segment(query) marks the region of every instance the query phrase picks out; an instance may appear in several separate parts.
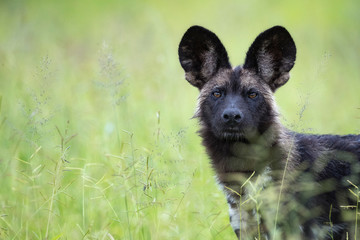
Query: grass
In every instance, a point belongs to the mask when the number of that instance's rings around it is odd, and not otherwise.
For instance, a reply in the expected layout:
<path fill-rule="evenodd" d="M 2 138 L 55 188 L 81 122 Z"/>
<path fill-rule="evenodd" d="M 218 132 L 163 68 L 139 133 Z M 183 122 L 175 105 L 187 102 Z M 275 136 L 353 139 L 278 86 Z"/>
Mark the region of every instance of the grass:
<path fill-rule="evenodd" d="M 188 27 L 194 24 L 203 25 L 217 33 L 228 50 L 232 63 L 242 63 L 247 49 L 258 33 L 274 25 L 285 25 L 293 36 L 298 48 L 297 61 L 289 83 L 276 93 L 285 125 L 300 131 L 343 134 L 359 132 L 360 102 L 358 95 L 360 73 L 358 66 L 360 59 L 358 1 L 335 2 L 321 1 L 316 2 L 264 1 L 229 1 L 225 4 L 218 1 L 194 1 L 171 2 L 159 0 L 150 1 L 56 2 L 36 0 L 24 1 L 17 0 L 0 2 L 0 177 L 0 239 L 232 239 L 234 235 L 229 224 L 226 199 L 216 185 L 209 163 L 196 133 L 197 123 L 192 119 L 198 91 L 185 82 L 177 57 L 177 47 L 182 35 Z"/>

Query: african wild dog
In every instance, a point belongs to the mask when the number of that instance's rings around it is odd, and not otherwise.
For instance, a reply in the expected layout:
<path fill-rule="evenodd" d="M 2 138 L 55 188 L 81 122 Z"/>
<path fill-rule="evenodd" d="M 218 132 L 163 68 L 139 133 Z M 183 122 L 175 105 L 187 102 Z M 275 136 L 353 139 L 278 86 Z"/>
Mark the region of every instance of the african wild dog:
<path fill-rule="evenodd" d="M 187 30 L 180 43 L 178 51 L 181 65 L 185 72 L 186 80 L 200 90 L 197 111 L 195 115 L 199 120 L 201 126 L 200 133 L 218 180 L 226 195 L 230 213 L 230 223 L 239 239 L 353 239 L 355 234 L 355 209 L 347 206 L 357 206 L 356 195 L 358 191 L 353 185 L 360 185 L 360 135 L 337 136 L 333 135 L 314 135 L 298 133 L 288 130 L 280 123 L 278 111 L 274 101 L 273 93 L 288 81 L 290 71 L 294 65 L 296 54 L 295 43 L 286 29 L 280 26 L 276 26 L 265 31 L 256 38 L 247 52 L 244 65 L 231 68 L 226 50 L 216 35 L 203 27 L 193 26 Z"/>

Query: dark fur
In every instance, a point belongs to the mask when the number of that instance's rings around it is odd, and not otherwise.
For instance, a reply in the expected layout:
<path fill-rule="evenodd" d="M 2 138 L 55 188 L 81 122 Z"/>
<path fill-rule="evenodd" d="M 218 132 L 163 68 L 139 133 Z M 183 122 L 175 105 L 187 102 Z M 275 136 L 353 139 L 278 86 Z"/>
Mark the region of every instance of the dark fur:
<path fill-rule="evenodd" d="M 360 186 L 360 135 L 339 136 L 333 135 L 315 135 L 296 133 L 287 129 L 280 123 L 279 116 L 272 94 L 289 80 L 289 72 L 294 65 L 296 57 L 295 43 L 285 28 L 276 26 L 265 31 L 258 36 L 248 50 L 244 65 L 232 69 L 226 50 L 216 35 L 210 31 L 199 26 L 192 26 L 184 35 L 179 46 L 179 57 L 181 65 L 185 71 L 187 81 L 200 90 L 198 109 L 196 113 L 201 125 L 200 133 L 219 182 L 227 197 L 230 214 L 230 222 L 238 237 L 244 239 L 264 238 L 271 239 L 276 235 L 278 239 L 346 239 L 346 233 L 351 240 L 354 235 L 355 210 L 343 207 L 356 204 L 356 198 L 349 190 L 357 194 L 358 190 L 350 183 Z M 276 218 L 277 200 L 280 199 L 280 210 Z M 280 233 L 274 235 L 274 228 Z M 279 199 L 280 190 L 282 194 Z"/>

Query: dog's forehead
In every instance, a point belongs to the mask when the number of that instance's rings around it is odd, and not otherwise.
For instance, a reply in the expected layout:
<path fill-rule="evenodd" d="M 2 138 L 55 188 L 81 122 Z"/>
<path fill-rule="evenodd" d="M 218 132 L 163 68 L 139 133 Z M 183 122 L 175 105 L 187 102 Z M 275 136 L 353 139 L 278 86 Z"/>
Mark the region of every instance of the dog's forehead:
<path fill-rule="evenodd" d="M 218 72 L 210 82 L 211 87 L 222 87 L 226 86 L 230 84 L 234 77 L 234 73 L 233 69 L 222 69 L 222 70 Z"/>
<path fill-rule="evenodd" d="M 223 69 L 216 74 L 211 81 L 209 81 L 207 85 L 204 89 L 205 90 L 211 90 L 215 88 L 226 88 L 241 89 L 245 89 L 255 87 L 261 87 L 262 84 L 260 82 L 257 75 L 252 72 L 245 69 L 240 66 L 238 66 L 232 69 Z"/>
<path fill-rule="evenodd" d="M 238 67 L 234 69 L 234 72 L 237 80 L 240 84 L 242 89 L 243 88 L 253 88 L 251 87 L 263 88 L 264 86 L 263 82 L 259 79 L 259 75 L 258 77 L 253 71 L 250 71 L 241 67 Z"/>

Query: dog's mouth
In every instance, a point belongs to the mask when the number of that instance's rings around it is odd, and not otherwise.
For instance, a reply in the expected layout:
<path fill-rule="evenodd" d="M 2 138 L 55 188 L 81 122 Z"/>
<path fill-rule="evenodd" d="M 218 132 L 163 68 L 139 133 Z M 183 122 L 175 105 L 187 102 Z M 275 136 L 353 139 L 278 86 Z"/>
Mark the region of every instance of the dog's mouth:
<path fill-rule="evenodd" d="M 241 142 L 247 143 L 256 136 L 257 136 L 256 133 L 255 129 L 241 127 L 239 126 L 229 126 L 224 128 L 216 129 L 216 134 L 219 138 L 226 141 Z"/>
<path fill-rule="evenodd" d="M 246 140 L 245 135 L 245 133 L 239 129 L 235 127 L 229 127 L 231 128 L 227 128 L 221 131 L 221 135 L 220 137 L 225 140 L 234 141 L 241 141 Z"/>

